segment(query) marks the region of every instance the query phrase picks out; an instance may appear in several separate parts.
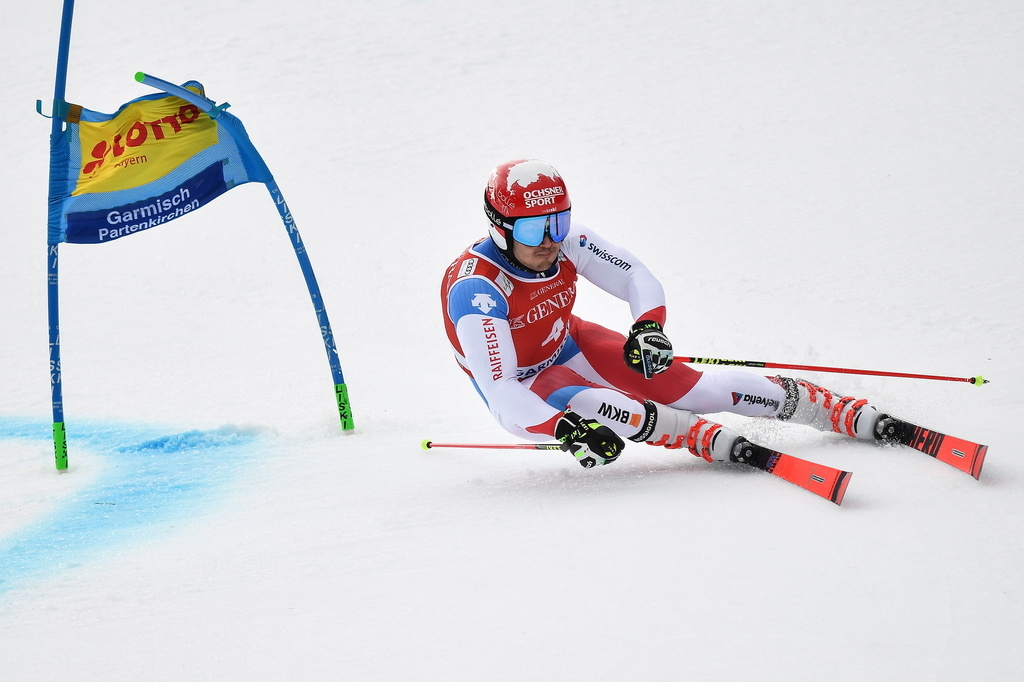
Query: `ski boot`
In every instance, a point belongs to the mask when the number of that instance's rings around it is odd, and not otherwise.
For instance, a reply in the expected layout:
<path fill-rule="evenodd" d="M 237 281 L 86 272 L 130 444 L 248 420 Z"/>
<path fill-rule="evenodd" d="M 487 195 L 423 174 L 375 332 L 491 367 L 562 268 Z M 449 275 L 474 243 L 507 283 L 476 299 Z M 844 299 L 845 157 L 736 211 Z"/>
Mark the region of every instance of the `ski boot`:
<path fill-rule="evenodd" d="M 877 409 L 866 400 L 849 396 L 839 397 L 827 389 L 806 381 L 784 377 L 770 377 L 771 380 L 783 386 L 786 392 L 786 400 L 777 418 L 781 420 L 807 425 L 822 431 L 832 431 L 860 439 L 875 440 L 884 440 L 883 436 L 875 432 L 880 416 Z"/>
<path fill-rule="evenodd" d="M 645 401 L 646 417 L 639 433 L 629 438 L 635 442 L 645 442 L 650 445 L 664 447 L 668 449 L 681 449 L 685 447 L 692 454 L 710 462 L 719 461 L 745 463 L 744 456 L 743 444 L 752 445 L 744 438 L 729 428 L 686 410 L 677 409 L 649 401 Z"/>

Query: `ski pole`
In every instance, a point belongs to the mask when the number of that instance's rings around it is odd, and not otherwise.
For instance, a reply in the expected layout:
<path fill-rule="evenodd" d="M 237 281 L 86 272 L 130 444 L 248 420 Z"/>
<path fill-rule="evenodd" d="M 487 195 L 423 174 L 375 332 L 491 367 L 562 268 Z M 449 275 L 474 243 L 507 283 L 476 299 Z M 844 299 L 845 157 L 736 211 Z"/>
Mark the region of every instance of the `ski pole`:
<path fill-rule="evenodd" d="M 923 379 L 965 382 L 978 386 L 989 383 L 989 381 L 981 376 L 967 377 L 957 377 L 880 371 L 793 364 L 789 364 L 743 360 L 734 360 L 710 358 L 688 357 L 675 356 L 675 361 L 691 364 L 703 364 L 737 366 L 757 368 L 787 369 L 852 374 L 871 375 Z"/>
<path fill-rule="evenodd" d="M 441 448 L 459 448 L 482 449 L 522 449 L 545 450 L 561 450 L 561 445 L 553 443 L 531 443 L 509 444 L 483 444 L 461 443 L 437 443 L 428 439 L 421 442 L 422 449 Z"/>

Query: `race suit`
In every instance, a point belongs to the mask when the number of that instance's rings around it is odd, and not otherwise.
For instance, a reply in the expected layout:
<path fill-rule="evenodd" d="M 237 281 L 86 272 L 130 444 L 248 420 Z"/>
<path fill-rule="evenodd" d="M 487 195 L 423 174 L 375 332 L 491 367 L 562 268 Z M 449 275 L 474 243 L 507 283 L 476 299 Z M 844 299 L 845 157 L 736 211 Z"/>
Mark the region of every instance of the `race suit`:
<path fill-rule="evenodd" d="M 730 411 L 751 416 L 775 416 L 785 395 L 779 387 L 765 378 L 743 372 L 701 373 L 680 362 L 649 379 L 628 367 L 623 359 L 624 336 L 572 314 L 579 276 L 628 304 L 633 319 L 666 323 L 665 293 L 659 281 L 632 253 L 606 240 L 576 222 L 563 242 L 557 262 L 543 274 L 516 268 L 487 237 L 471 246 L 448 267 L 440 290 L 446 330 L 458 363 L 467 373 L 497 422 L 510 433 L 532 440 L 550 440 L 556 422 L 567 408 L 600 421 L 625 438 L 640 432 L 647 400 L 696 412 Z M 750 394 L 758 399 L 738 399 Z"/>

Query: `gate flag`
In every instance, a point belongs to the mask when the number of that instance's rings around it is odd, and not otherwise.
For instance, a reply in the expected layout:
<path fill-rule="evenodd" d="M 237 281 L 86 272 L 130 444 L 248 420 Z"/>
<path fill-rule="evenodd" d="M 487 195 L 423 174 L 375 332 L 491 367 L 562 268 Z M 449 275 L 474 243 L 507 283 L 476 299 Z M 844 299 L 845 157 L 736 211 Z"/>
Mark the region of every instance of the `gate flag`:
<path fill-rule="evenodd" d="M 256 154 L 240 121 L 221 109 L 204 112 L 195 104 L 165 92 L 140 97 L 123 105 L 115 114 L 104 114 L 75 105 L 66 105 L 66 131 L 51 144 L 52 175 L 48 221 L 48 243 L 105 243 L 161 225 L 200 208 L 231 188 L 249 182 L 269 183 L 273 179 L 263 160 Z M 191 94 L 206 97 L 201 83 L 193 81 L 181 86 Z"/>
<path fill-rule="evenodd" d="M 354 429 L 348 392 L 327 313 L 301 236 L 276 181 L 250 140 L 240 120 L 224 111 L 229 105 L 207 99 L 202 85 L 194 80 L 179 86 L 140 72 L 135 80 L 164 91 L 131 100 L 113 114 L 102 114 L 62 100 L 66 62 L 59 57 L 50 142 L 51 154 L 47 227 L 48 257 L 48 300 L 50 331 L 50 365 L 55 459 L 58 471 L 67 470 L 67 443 L 64 419 L 58 292 L 58 248 L 60 243 L 102 244 L 157 227 L 196 210 L 235 186 L 251 182 L 264 183 L 286 228 L 312 300 L 334 382 L 335 398 L 343 431 Z M 65 55 L 72 0 L 65 0 L 65 18 L 62 24 L 61 55 Z"/>

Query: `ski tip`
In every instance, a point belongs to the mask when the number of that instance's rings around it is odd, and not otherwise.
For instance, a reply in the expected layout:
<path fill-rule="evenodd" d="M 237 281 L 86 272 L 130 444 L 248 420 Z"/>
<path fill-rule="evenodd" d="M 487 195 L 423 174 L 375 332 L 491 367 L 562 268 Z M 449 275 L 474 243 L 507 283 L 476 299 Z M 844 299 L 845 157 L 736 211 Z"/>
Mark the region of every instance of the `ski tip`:
<path fill-rule="evenodd" d="M 838 478 L 832 495 L 830 499 L 837 505 L 841 505 L 852 476 L 852 472 L 841 471 Z"/>
<path fill-rule="evenodd" d="M 424 439 L 421 443 L 421 445 L 422 449 L 426 450 L 430 449 L 432 445 L 432 441 L 428 439 Z"/>

